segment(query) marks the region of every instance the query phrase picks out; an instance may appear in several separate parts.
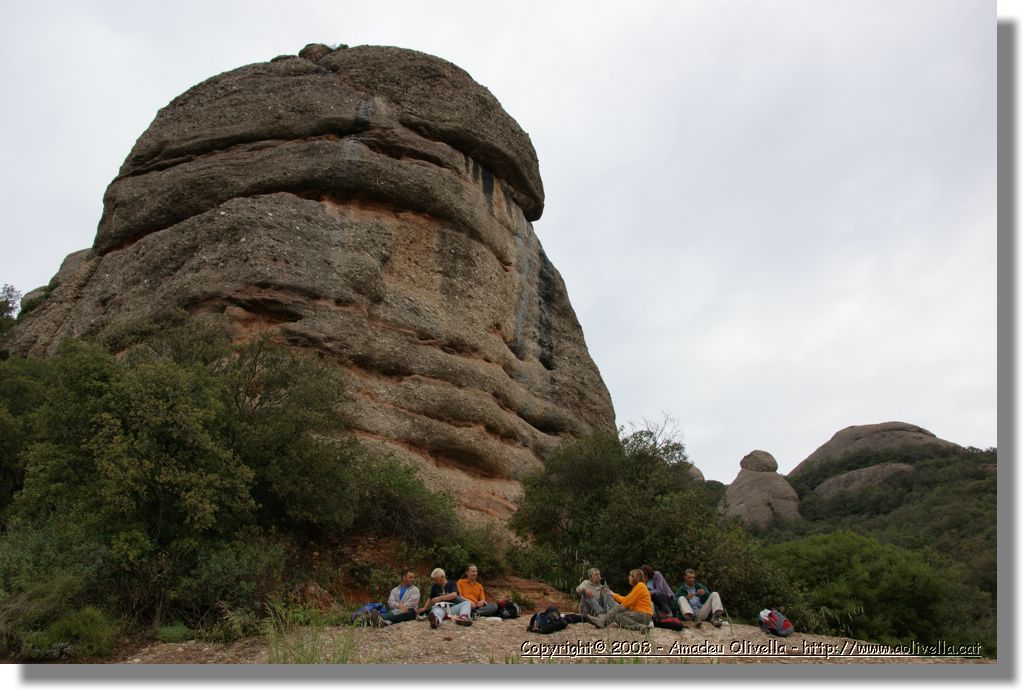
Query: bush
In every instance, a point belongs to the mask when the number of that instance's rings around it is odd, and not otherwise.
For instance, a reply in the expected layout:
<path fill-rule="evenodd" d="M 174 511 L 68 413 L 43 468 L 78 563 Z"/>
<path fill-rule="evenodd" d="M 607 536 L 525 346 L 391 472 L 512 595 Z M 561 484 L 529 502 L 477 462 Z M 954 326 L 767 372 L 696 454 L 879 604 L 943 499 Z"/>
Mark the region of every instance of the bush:
<path fill-rule="evenodd" d="M 367 456 L 360 463 L 351 468 L 358 491 L 358 504 L 360 508 L 355 524 L 356 531 L 398 536 L 411 544 L 426 546 L 448 542 L 458 531 L 459 522 L 452 508 L 453 500 L 447 493 L 430 491 L 417 476 L 413 469 L 390 457 Z"/>
<path fill-rule="evenodd" d="M 82 592 L 81 584 L 73 575 L 61 574 L 42 582 L 18 584 L 0 605 L 0 654 L 13 657 L 31 657 L 45 654 L 48 645 L 41 632 L 55 621 L 67 616 L 73 611 L 75 602 L 80 600 Z"/>
<path fill-rule="evenodd" d="M 353 534 L 394 535 L 422 549 L 445 544 L 461 569 L 470 558 L 487 568 L 499 568 L 491 534 L 462 528 L 446 496 L 427 490 L 412 470 L 391 459 L 369 455 L 342 430 L 338 407 L 345 402 L 345 387 L 336 369 L 261 339 L 233 347 L 222 332 L 176 321 L 168 328 L 140 329 L 151 341 L 141 346 L 127 336 L 118 343 L 129 350 L 119 359 L 95 345 L 69 339 L 49 360 L 13 358 L 0 362 L 0 589 L 0 640 L 8 655 L 45 651 L 49 629 L 89 603 L 99 603 L 133 621 L 172 617 L 212 635 L 232 636 L 256 620 L 267 596 L 286 589 L 285 574 L 301 572 L 302 543 L 344 540 Z"/>
<path fill-rule="evenodd" d="M 887 643 L 946 641 L 952 643 L 984 643 L 991 647 L 993 642 L 984 632 L 984 614 L 989 604 L 987 597 L 979 588 L 962 588 L 940 560 L 933 555 L 881 543 L 846 530 L 767 547 L 764 551 L 767 558 L 784 567 L 790 581 L 807 594 L 810 606 L 819 609 L 831 633 Z"/>
<path fill-rule="evenodd" d="M 259 529 L 251 528 L 241 532 L 228 542 L 219 542 L 196 546 L 194 566 L 167 593 L 168 606 L 177 611 L 195 616 L 215 603 L 222 607 L 259 612 L 266 597 L 280 589 L 286 557 L 286 549 L 280 540 L 266 536 Z"/>
<path fill-rule="evenodd" d="M 33 660 L 66 658 L 71 659 L 93 658 L 107 655 L 111 652 L 119 628 L 117 623 L 105 613 L 92 606 L 87 606 L 69 615 L 56 620 L 43 631 L 32 632 L 23 639 L 20 653 L 23 658 Z"/>
<path fill-rule="evenodd" d="M 189 640 L 193 637 L 193 632 L 181 622 L 177 622 L 172 625 L 159 627 L 156 632 L 156 638 L 163 643 L 178 643 Z"/>
<path fill-rule="evenodd" d="M 600 567 L 615 591 L 625 593 L 627 571 L 649 562 L 669 580 L 680 584 L 685 568 L 696 568 L 702 581 L 719 591 L 734 616 L 753 617 L 766 603 L 796 611 L 813 625 L 813 618 L 804 608 L 799 594 L 786 587 L 782 578 L 761 559 L 757 544 L 736 521 L 720 521 L 717 511 L 720 488 L 693 480 L 681 444 L 647 429 L 620 438 L 600 433 L 562 446 L 549 457 L 542 471 L 524 480 L 524 498 L 512 524 L 533 543 L 513 560 L 517 565 L 566 589 L 578 584 L 590 565 Z"/>

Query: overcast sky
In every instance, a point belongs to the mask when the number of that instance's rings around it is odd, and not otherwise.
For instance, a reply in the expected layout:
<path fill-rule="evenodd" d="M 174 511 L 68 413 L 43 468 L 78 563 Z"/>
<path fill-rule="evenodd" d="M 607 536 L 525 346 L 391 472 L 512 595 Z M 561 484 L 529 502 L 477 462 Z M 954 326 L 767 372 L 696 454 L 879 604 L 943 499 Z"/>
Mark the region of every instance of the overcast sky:
<path fill-rule="evenodd" d="M 216 73 L 299 50 L 309 42 L 396 45 L 432 53 L 458 64 L 492 92 L 531 137 L 540 158 L 547 207 L 534 229 L 566 283 L 590 349 L 612 395 L 620 425 L 674 417 L 693 461 L 709 478 L 731 483 L 746 452 L 769 450 L 786 473 L 844 426 L 898 420 L 917 424 L 952 442 L 983 447 L 996 445 L 996 4 L 977 0 L 701 0 L 583 5 L 577 3 L 267 2 L 0 2 L 0 82 L 3 86 L 0 280 L 24 292 L 47 283 L 65 254 L 91 245 L 101 212 L 103 191 L 157 110 L 183 91 Z"/>

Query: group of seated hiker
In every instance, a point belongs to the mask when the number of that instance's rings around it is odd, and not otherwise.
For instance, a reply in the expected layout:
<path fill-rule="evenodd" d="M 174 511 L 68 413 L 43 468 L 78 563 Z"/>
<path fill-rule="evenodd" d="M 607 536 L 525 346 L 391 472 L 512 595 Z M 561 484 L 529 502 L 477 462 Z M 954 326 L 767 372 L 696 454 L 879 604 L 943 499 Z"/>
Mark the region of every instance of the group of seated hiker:
<path fill-rule="evenodd" d="M 593 625 L 603 628 L 614 622 L 623 628 L 636 629 L 647 628 L 655 616 L 659 618 L 679 617 L 687 627 L 698 626 L 706 620 L 716 627 L 721 627 L 724 610 L 720 596 L 705 585 L 696 581 L 696 571 L 687 568 L 684 574 L 684 582 L 677 590 L 673 591 L 662 574 L 646 564 L 629 572 L 628 580 L 631 590 L 625 597 L 615 593 L 604 583 L 599 569 L 591 567 L 587 577 L 577 586 L 576 591 L 580 597 L 580 611 Z"/>
<path fill-rule="evenodd" d="M 466 570 L 465 576 L 456 582 L 448 579 L 443 568 L 434 568 L 430 575 L 432 583 L 428 599 L 419 607 L 420 591 L 413 583 L 416 574 L 408 568 L 404 571 L 400 585 L 391 590 L 387 604 L 387 614 L 370 613 L 373 624 L 389 625 L 424 617 L 429 620 L 431 628 L 438 628 L 446 618 L 459 625 L 470 626 L 474 617 L 495 615 L 499 605 L 487 601 L 483 586 L 478 580 L 478 568 L 471 563 Z"/>
<path fill-rule="evenodd" d="M 716 627 L 721 627 L 724 612 L 720 596 L 696 580 L 696 573 L 692 568 L 685 571 L 683 584 L 674 592 L 662 574 L 647 564 L 628 573 L 629 594 L 623 596 L 615 593 L 605 584 L 599 569 L 591 568 L 576 590 L 580 597 L 580 613 L 596 626 L 604 628 L 611 624 L 630 629 L 646 629 L 652 622 L 671 617 L 681 618 L 683 625 L 696 626 L 706 620 Z M 404 570 L 400 584 L 390 592 L 385 613 L 371 611 L 369 615 L 373 624 L 383 626 L 423 618 L 429 620 L 431 628 L 438 629 L 447 618 L 462 626 L 472 625 L 474 618 L 494 616 L 499 610 L 498 603 L 487 601 L 483 585 L 478 581 L 478 568 L 471 563 L 466 569 L 465 576 L 457 581 L 449 580 L 443 568 L 434 568 L 430 575 L 432 583 L 427 599 L 420 605 L 421 593 L 414 583 L 415 573 L 410 569 Z"/>

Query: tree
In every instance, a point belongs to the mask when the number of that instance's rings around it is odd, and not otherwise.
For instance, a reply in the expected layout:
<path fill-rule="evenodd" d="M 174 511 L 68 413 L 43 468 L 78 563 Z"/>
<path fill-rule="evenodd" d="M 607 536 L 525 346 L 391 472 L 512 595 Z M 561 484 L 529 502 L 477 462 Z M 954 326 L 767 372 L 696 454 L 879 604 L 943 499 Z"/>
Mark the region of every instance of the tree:
<path fill-rule="evenodd" d="M 562 445 L 551 454 L 541 471 L 523 479 L 524 496 L 511 525 L 534 542 L 531 552 L 519 555 L 527 569 L 556 583 L 575 585 L 591 564 L 609 575 L 614 589 L 625 588 L 625 574 L 645 562 L 662 571 L 670 583 L 680 584 L 685 568 L 696 568 L 704 580 L 727 597 L 732 615 L 751 618 L 767 601 L 785 610 L 792 620 L 800 620 L 804 631 L 815 626 L 813 615 L 803 608 L 800 594 L 787 587 L 771 564 L 761 560 L 757 544 L 736 520 L 721 520 L 717 511 L 720 489 L 692 478 L 683 445 L 671 435 L 650 428 L 624 434 L 622 438 L 599 433 Z"/>
<path fill-rule="evenodd" d="M 15 324 L 15 317 L 20 306 L 21 295 L 11 284 L 4 284 L 0 290 L 0 338 Z"/>

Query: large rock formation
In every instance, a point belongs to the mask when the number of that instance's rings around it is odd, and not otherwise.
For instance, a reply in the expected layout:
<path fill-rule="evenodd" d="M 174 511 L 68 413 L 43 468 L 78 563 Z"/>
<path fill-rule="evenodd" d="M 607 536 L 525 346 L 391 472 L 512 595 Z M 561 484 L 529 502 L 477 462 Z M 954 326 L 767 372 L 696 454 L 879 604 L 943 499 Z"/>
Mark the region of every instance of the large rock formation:
<path fill-rule="evenodd" d="M 894 475 L 912 471 L 913 465 L 901 463 L 885 463 L 849 471 L 828 479 L 816 486 L 813 491 L 814 495 L 823 499 L 830 499 L 843 493 L 853 493 L 883 483 Z"/>
<path fill-rule="evenodd" d="M 847 427 L 837 433 L 790 472 L 788 477 L 794 478 L 822 463 L 839 458 L 853 452 L 893 450 L 908 447 L 933 445 L 943 447 L 960 448 L 957 444 L 938 438 L 929 431 L 915 425 L 901 422 L 885 422 L 885 423 Z"/>
<path fill-rule="evenodd" d="M 719 508 L 725 515 L 738 516 L 748 528 L 764 529 L 777 517 L 788 520 L 799 518 L 799 498 L 796 492 L 786 479 L 777 473 L 778 465 L 773 456 L 765 451 L 755 450 L 741 460 L 741 469 L 735 480 L 728 486 Z"/>
<path fill-rule="evenodd" d="M 543 455 L 564 437 L 616 428 L 610 397 L 588 352 L 561 277 L 546 257 L 530 223 L 542 214 L 544 193 L 531 140 L 488 91 L 455 65 L 417 52 L 379 46 L 338 50 L 313 44 L 299 54 L 229 71 L 194 87 L 163 108 L 130 153 L 104 197 L 104 210 L 91 251 L 69 257 L 45 300 L 17 327 L 12 346 L 25 353 L 49 354 L 68 336 L 89 336 L 115 342 L 173 309 L 228 317 L 239 340 L 272 329 L 284 342 L 327 355 L 349 374 L 358 402 L 344 413 L 360 437 L 416 464 L 433 486 L 452 488 L 465 508 L 503 518 L 513 510 L 522 474 L 539 467 Z"/>

